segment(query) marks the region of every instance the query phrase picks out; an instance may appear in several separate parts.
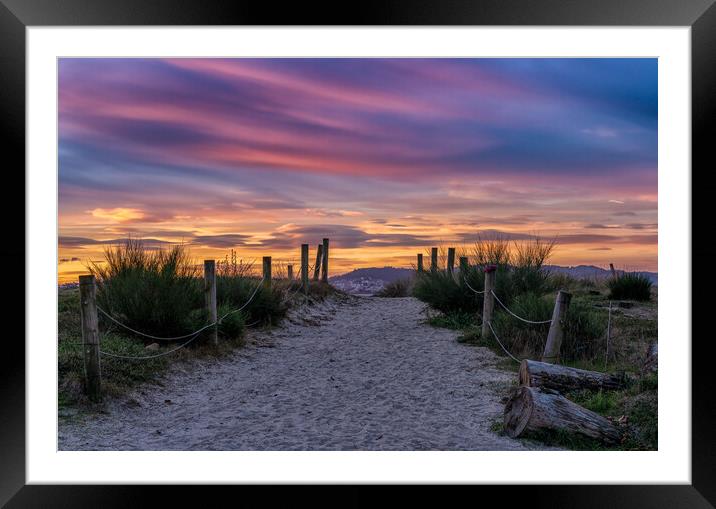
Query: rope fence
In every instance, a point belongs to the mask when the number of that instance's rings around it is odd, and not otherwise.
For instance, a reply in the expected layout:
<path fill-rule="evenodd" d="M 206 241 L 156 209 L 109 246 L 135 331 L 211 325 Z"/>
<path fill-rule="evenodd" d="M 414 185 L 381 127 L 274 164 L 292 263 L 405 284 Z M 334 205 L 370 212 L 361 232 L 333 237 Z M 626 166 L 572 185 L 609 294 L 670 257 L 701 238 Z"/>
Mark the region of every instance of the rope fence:
<path fill-rule="evenodd" d="M 551 323 L 553 319 L 541 321 L 534 321 L 523 318 L 519 316 L 510 310 L 497 296 L 494 291 L 490 291 L 492 295 L 495 299 L 509 314 L 518 319 L 526 323 L 533 324 L 542 324 Z"/>
<path fill-rule="evenodd" d="M 521 360 L 515 357 L 503 344 L 500 340 L 495 331 L 490 321 L 486 322 L 494 337 L 497 342 L 504 352 L 510 357 L 518 363 L 521 363 Z"/>
<path fill-rule="evenodd" d="M 520 359 L 513 355 L 500 339 L 492 323 L 495 300 L 501 308 L 512 317 L 524 323 L 532 325 L 539 325 L 550 324 L 549 331 L 543 356 L 543 360 L 555 361 L 559 354 L 559 350 L 563 337 L 562 324 L 571 296 L 568 292 L 558 291 L 552 318 L 548 320 L 530 320 L 519 315 L 510 309 L 498 296 L 495 291 L 496 277 L 496 266 L 485 266 L 485 290 L 477 290 L 471 286 L 464 274 L 462 279 L 466 287 L 475 294 L 484 296 L 483 304 L 481 331 L 484 339 L 491 333 L 495 340 L 503 351 L 515 362 L 521 363 Z M 467 259 L 463 257 L 461 261 L 461 272 L 467 265 Z M 422 267 L 422 256 L 418 254 L 418 266 Z M 450 270 L 450 264 L 448 260 L 448 270 Z"/>
<path fill-rule="evenodd" d="M 466 278 L 463 278 L 465 285 L 472 291 L 476 294 L 484 294 L 485 292 L 484 290 L 482 291 L 475 290 L 468 282 Z"/>
<path fill-rule="evenodd" d="M 209 340 L 215 345 L 219 345 L 219 334 L 226 336 L 218 327 L 228 317 L 245 309 L 255 298 L 261 288 L 271 291 L 273 280 L 289 280 L 284 293 L 280 298 L 281 306 L 295 298 L 301 290 L 308 293 L 310 271 L 314 272 L 312 280 L 318 280 L 319 275 L 316 269 L 321 268 L 321 281 L 326 282 L 328 278 L 329 246 L 329 238 L 324 238 L 318 246 L 315 264 L 309 264 L 309 244 L 301 244 L 300 269 L 297 273 L 301 283 L 294 289 L 294 270 L 296 261 L 294 257 L 277 259 L 270 256 L 264 256 L 261 263 L 262 276 L 243 305 L 218 316 L 217 287 L 217 279 L 223 277 L 251 277 L 256 259 L 246 263 L 242 260 L 237 260 L 233 250 L 231 256 L 219 261 L 212 259 L 204 260 L 203 271 L 205 306 L 209 323 L 192 332 L 175 336 L 161 336 L 148 333 L 132 327 L 97 304 L 97 287 L 94 274 L 80 275 L 79 280 L 80 306 L 80 316 L 82 335 L 82 342 L 64 344 L 83 348 L 85 382 L 85 390 L 91 401 L 98 402 L 102 400 L 100 358 L 104 356 L 118 359 L 135 360 L 145 360 L 168 356 L 194 342 L 202 333 L 207 332 L 210 336 Z M 103 335 L 105 338 L 115 326 L 152 341 L 181 342 L 178 346 L 169 350 L 141 356 L 128 355 L 102 350 L 101 346 L 99 326 L 99 313 L 108 319 Z M 244 326 L 250 328 L 269 318 L 268 313 L 265 318 L 257 320 Z M 272 260 L 278 269 L 278 277 L 272 276 Z"/>
<path fill-rule="evenodd" d="M 200 331 L 190 339 L 177 347 L 167 351 L 158 353 L 153 355 L 143 356 L 130 356 L 113 353 L 104 351 L 100 349 L 99 354 L 109 357 L 127 360 L 147 360 L 162 357 L 173 353 L 187 346 L 197 338 L 200 334 Z"/>
<path fill-rule="evenodd" d="M 191 333 L 182 336 L 168 337 L 160 337 L 138 331 L 121 322 L 115 318 L 109 313 L 97 305 L 97 310 L 116 324 L 138 335 L 151 339 L 163 341 L 174 341 L 182 339 L 191 338 L 177 347 L 167 351 L 151 355 L 143 356 L 129 356 L 105 351 L 100 349 L 99 353 L 104 356 L 121 359 L 132 360 L 146 360 L 153 359 L 169 355 L 191 344 L 204 331 L 212 327 L 220 324 L 225 318 L 246 308 L 254 299 L 264 281 L 263 277 L 256 286 L 247 301 L 241 306 L 224 314 L 214 322 L 210 323 Z M 285 303 L 293 299 L 299 291 L 303 290 L 303 283 L 297 289 L 289 294 L 281 303 Z M 90 343 L 78 342 L 76 343 L 64 343 L 73 346 L 86 346 Z M 259 319 L 245 326 L 249 328 L 256 325 L 263 320 Z"/>

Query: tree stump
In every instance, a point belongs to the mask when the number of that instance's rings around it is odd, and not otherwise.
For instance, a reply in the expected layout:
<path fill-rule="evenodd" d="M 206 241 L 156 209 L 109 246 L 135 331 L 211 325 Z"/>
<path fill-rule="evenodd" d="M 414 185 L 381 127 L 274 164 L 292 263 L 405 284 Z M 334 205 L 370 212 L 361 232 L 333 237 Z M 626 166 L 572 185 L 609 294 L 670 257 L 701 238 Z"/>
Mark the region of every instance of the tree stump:
<path fill-rule="evenodd" d="M 553 430 L 580 434 L 610 444 L 615 444 L 621 442 L 621 434 L 618 428 L 605 418 L 569 400 L 558 394 L 548 393 L 529 387 L 520 387 L 513 392 L 505 407 L 504 414 L 504 428 L 507 435 L 513 438 L 518 437 L 529 431 Z"/>
<path fill-rule="evenodd" d="M 601 389 L 612 390 L 623 388 L 626 381 L 625 376 L 591 371 L 554 364 L 525 359 L 520 365 L 519 378 L 520 385 L 531 387 L 541 387 L 558 391 L 563 393 L 571 390 L 584 389 L 597 390 Z"/>

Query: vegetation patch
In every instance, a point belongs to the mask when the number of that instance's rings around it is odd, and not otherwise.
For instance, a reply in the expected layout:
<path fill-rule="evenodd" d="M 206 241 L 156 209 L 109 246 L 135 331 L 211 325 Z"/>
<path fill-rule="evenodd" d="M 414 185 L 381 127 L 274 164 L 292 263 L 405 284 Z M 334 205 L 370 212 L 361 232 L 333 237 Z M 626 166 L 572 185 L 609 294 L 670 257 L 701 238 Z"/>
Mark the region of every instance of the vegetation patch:
<path fill-rule="evenodd" d="M 627 300 L 646 301 L 650 300 L 652 283 L 648 277 L 639 273 L 633 272 L 619 275 L 609 279 L 607 283 L 610 293 L 609 298 L 615 300 Z"/>
<path fill-rule="evenodd" d="M 262 284 L 261 278 L 252 275 L 252 265 L 237 261 L 233 251 L 231 257 L 217 263 L 217 306 L 219 346 L 205 340 L 210 337 L 210 328 L 194 337 L 175 341 L 155 340 L 132 332 L 98 312 L 101 350 L 106 353 L 101 357 L 102 391 L 107 396 L 119 395 L 139 383 L 154 380 L 174 361 L 204 356 L 220 356 L 243 344 L 243 336 L 248 326 L 276 324 L 286 314 L 290 299 L 298 293 L 300 281 L 272 281 L 271 287 Z M 193 262 L 185 245 L 174 246 L 166 250 L 149 249 L 139 240 L 128 239 L 123 243 L 105 249 L 104 262 L 93 262 L 88 269 L 97 279 L 97 304 L 118 322 L 138 331 L 157 337 L 173 337 L 186 335 L 210 323 L 203 296 L 203 274 Z M 90 402 L 84 397 L 84 365 L 78 288 L 58 290 L 58 400 L 61 408 Z M 314 282 L 309 286 L 309 296 L 315 299 L 335 292 L 330 285 Z M 175 351 L 171 351 L 191 340 L 190 345 Z"/>

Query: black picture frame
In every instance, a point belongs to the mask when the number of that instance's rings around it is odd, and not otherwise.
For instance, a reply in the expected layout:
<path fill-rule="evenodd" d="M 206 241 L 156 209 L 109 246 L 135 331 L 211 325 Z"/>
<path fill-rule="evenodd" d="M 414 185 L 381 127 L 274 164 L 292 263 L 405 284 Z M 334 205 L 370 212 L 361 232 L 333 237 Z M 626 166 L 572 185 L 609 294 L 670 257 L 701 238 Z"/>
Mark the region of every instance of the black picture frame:
<path fill-rule="evenodd" d="M 709 232 L 711 215 L 698 194 L 710 194 L 709 175 L 716 166 L 716 159 L 709 134 L 716 118 L 716 0 L 500 0 L 480 1 L 448 0 L 364 1 L 352 8 L 338 1 L 330 5 L 287 3 L 279 8 L 269 3 L 189 0 L 0 0 L 0 110 L 1 140 L 6 168 L 25 168 L 25 28 L 29 26 L 118 25 L 502 25 L 691 26 L 692 76 L 692 267 L 708 267 L 692 282 L 692 313 L 694 325 L 704 322 L 709 310 L 709 290 L 714 284 L 713 262 L 716 249 L 710 247 L 705 232 Z M 546 486 L 481 487 L 486 490 L 508 490 L 510 502 L 529 500 L 529 507 L 713 507 L 716 503 L 716 410 L 711 391 L 710 358 L 713 351 L 711 335 L 699 335 L 692 331 L 692 485 Z M 0 356 L 5 359 L 0 368 L 0 504 L 8 507 L 101 506 L 125 506 L 142 502 L 144 492 L 156 489 L 134 486 L 38 486 L 25 484 L 25 347 L 16 335 L 5 336 Z M 19 307 L 18 288 L 24 288 L 24 274 L 15 268 L 25 259 L 24 224 L 16 220 L 20 204 L 5 198 L 6 240 L 0 249 L 3 266 L 7 271 L 5 282 Z M 16 197 L 24 196 L 24 176 L 17 171 L 6 176 L 6 185 Z M 226 495 L 224 489 L 202 494 L 202 504 L 209 507 Z M 173 496 L 186 497 L 186 489 L 161 490 L 165 506 Z M 373 497 L 356 492 L 341 501 L 355 505 Z M 19 309 L 5 312 L 17 318 L 21 315 Z M 690 339 L 685 330 L 684 344 Z"/>

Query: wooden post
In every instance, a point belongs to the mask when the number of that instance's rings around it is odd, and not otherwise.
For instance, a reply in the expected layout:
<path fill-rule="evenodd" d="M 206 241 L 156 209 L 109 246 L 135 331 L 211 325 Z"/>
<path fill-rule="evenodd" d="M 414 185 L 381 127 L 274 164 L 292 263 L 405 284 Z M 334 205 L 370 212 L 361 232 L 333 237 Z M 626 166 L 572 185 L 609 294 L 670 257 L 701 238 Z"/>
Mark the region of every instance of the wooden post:
<path fill-rule="evenodd" d="M 322 244 L 318 244 L 317 249 L 316 261 L 315 262 L 313 279 L 314 281 L 318 281 L 320 272 L 322 257 L 323 246 Z"/>
<path fill-rule="evenodd" d="M 430 268 L 431 272 L 436 272 L 438 268 L 438 248 L 436 247 L 432 247 L 431 250 L 431 266 Z"/>
<path fill-rule="evenodd" d="M 218 317 L 217 310 L 216 283 L 216 279 L 215 260 L 204 260 L 204 277 L 205 303 L 209 321 L 212 323 L 216 322 Z M 218 324 L 209 329 L 210 337 L 211 341 L 216 345 L 218 344 Z"/>
<path fill-rule="evenodd" d="M 80 307 L 82 330 L 86 392 L 90 400 L 94 402 L 101 402 L 101 378 L 100 351 L 96 297 L 95 277 L 91 275 L 84 275 L 79 277 L 80 299 L 81 307 Z"/>
<path fill-rule="evenodd" d="M 455 260 L 455 248 L 453 247 L 449 247 L 448 249 L 447 264 L 447 272 L 452 276 Z"/>
<path fill-rule="evenodd" d="M 482 337 L 486 338 L 490 336 L 491 332 L 490 326 L 492 319 L 494 307 L 494 297 L 492 292 L 495 288 L 496 274 L 496 266 L 492 265 L 487 265 L 484 270 L 485 282 L 484 288 L 483 303 L 482 326 Z"/>
<path fill-rule="evenodd" d="M 609 264 L 611 275 L 613 278 L 617 276 L 616 275 L 615 269 L 613 263 L 611 263 Z"/>
<path fill-rule="evenodd" d="M 292 264 L 288 264 L 287 267 L 287 279 L 290 281 L 294 280 L 293 279 L 293 266 Z"/>
<path fill-rule="evenodd" d="M 571 298 L 571 294 L 561 289 L 557 295 L 545 348 L 542 358 L 542 362 L 553 363 L 559 362 L 560 350 L 564 335 L 563 325 L 566 314 Z"/>
<path fill-rule="evenodd" d="M 272 272 L 271 265 L 271 256 L 263 256 L 263 281 L 264 285 L 267 289 L 271 287 Z"/>
<path fill-rule="evenodd" d="M 468 271 L 469 267 L 468 257 L 463 256 L 459 258 L 459 264 L 460 274 L 461 278 L 464 278 Z"/>
<path fill-rule="evenodd" d="M 423 272 L 424 269 L 423 264 L 423 255 L 422 253 L 418 253 L 417 256 L 417 272 Z"/>
<path fill-rule="evenodd" d="M 328 279 L 328 270 L 329 248 L 329 239 L 324 237 L 323 242 L 323 257 L 321 271 L 321 278 L 323 282 L 327 283 Z"/>
<path fill-rule="evenodd" d="M 301 244 L 301 277 L 304 293 L 306 294 L 308 293 L 309 283 L 308 264 L 309 256 L 309 244 Z"/>

